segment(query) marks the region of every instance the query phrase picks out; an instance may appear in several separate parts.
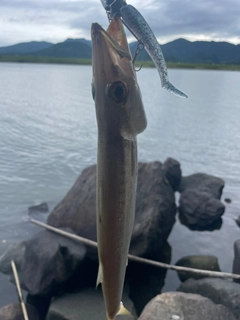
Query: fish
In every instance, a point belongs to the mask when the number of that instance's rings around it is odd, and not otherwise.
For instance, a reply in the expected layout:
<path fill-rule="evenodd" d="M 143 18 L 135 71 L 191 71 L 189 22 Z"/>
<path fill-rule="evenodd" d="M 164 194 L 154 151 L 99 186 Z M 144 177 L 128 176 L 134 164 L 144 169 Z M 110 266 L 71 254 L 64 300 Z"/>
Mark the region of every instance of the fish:
<path fill-rule="evenodd" d="M 138 41 L 139 43 L 143 45 L 146 50 L 151 58 L 157 69 L 161 80 L 161 84 L 163 88 L 172 93 L 182 98 L 188 98 L 188 96 L 184 93 L 171 84 L 168 77 L 168 72 L 166 64 L 163 53 L 157 40 L 152 30 L 144 18 L 138 10 L 133 6 L 128 4 L 123 0 L 101 0 L 103 6 L 107 12 L 109 19 L 112 19 L 116 16 L 120 17 L 125 25 Z"/>
<path fill-rule="evenodd" d="M 98 133 L 97 166 L 97 180 L 96 184 L 97 202 L 97 234 L 99 265 L 97 284 L 101 283 L 104 298 L 107 320 L 114 320 L 117 314 L 129 314 L 121 302 L 131 236 L 134 222 L 137 178 L 137 143 L 136 136 L 145 130 L 147 122 L 141 95 L 123 25 L 119 18 L 113 18 L 106 32 L 98 23 L 93 23 L 91 28 L 92 46 L 92 67 L 93 71 L 92 84 L 92 93 L 95 104 Z"/>

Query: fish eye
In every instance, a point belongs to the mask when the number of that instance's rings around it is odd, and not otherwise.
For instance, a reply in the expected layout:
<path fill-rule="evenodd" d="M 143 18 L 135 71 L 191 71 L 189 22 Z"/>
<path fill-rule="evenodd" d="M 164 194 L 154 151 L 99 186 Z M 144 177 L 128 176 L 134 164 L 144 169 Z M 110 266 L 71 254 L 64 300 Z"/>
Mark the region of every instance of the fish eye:
<path fill-rule="evenodd" d="M 93 82 L 91 83 L 92 95 L 93 100 L 95 100 L 95 86 Z"/>
<path fill-rule="evenodd" d="M 116 81 L 108 86 L 107 91 L 108 94 L 110 98 L 111 98 L 117 103 L 123 103 L 126 99 L 128 94 L 127 87 L 125 83 L 121 81 Z"/>

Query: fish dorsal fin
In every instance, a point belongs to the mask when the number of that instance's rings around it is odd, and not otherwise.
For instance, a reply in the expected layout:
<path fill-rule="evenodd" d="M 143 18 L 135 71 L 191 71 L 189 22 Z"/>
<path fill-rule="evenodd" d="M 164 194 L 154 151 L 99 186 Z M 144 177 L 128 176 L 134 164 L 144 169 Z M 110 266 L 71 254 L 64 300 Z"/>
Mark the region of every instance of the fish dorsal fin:
<path fill-rule="evenodd" d="M 101 264 L 99 264 L 98 275 L 97 276 L 96 287 L 96 289 L 101 282 L 102 284 L 102 268 Z"/>
<path fill-rule="evenodd" d="M 117 316 L 120 315 L 124 315 L 131 316 L 131 314 L 124 306 L 122 302 L 120 302 L 120 306 L 119 310 L 117 314 Z"/>

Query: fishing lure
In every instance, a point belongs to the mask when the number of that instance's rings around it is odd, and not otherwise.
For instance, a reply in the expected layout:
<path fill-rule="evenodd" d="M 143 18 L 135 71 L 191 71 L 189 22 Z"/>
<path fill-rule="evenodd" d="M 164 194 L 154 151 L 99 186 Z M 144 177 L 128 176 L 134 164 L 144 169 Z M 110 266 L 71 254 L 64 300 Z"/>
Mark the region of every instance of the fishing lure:
<path fill-rule="evenodd" d="M 109 20 L 111 20 L 115 17 L 120 17 L 124 24 L 134 36 L 144 47 L 148 53 L 155 65 L 158 71 L 161 81 L 162 87 L 172 93 L 178 96 L 184 98 L 188 96 L 171 84 L 168 78 L 168 73 L 166 63 L 162 51 L 158 42 L 152 30 L 144 18 L 136 8 L 131 5 L 129 5 L 123 0 L 101 0 L 101 2 L 108 15 Z"/>

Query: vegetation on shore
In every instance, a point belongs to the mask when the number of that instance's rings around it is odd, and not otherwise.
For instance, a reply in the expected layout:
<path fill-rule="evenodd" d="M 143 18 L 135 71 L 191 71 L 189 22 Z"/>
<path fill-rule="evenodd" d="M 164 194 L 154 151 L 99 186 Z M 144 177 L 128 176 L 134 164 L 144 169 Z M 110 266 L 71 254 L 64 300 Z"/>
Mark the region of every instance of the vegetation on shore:
<path fill-rule="evenodd" d="M 45 57 L 37 56 L 15 55 L 0 55 L 0 62 L 7 62 L 30 63 L 42 63 L 61 64 L 84 65 L 91 65 L 91 59 L 64 58 L 58 57 Z M 225 70 L 240 71 L 240 65 L 224 64 L 216 64 L 210 63 L 212 64 L 189 63 L 171 62 L 167 62 L 168 69 L 169 68 L 194 69 L 198 69 L 221 70 Z M 143 65 L 143 67 L 154 67 L 154 63 L 150 61 L 146 61 L 142 62 L 138 61 L 136 63 L 136 67 Z"/>
<path fill-rule="evenodd" d="M 21 55 L 0 55 L 0 62 L 9 62 L 28 63 L 42 63 L 61 64 L 73 64 L 86 65 L 90 65 L 91 63 L 91 59 L 84 59 L 72 58 L 52 57 L 35 56 Z"/>

